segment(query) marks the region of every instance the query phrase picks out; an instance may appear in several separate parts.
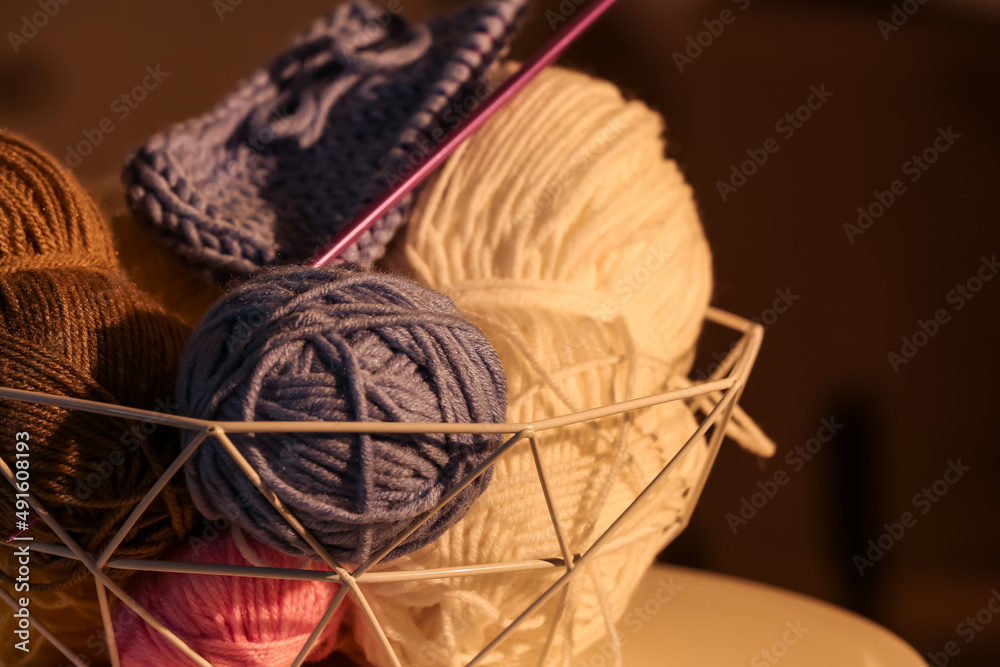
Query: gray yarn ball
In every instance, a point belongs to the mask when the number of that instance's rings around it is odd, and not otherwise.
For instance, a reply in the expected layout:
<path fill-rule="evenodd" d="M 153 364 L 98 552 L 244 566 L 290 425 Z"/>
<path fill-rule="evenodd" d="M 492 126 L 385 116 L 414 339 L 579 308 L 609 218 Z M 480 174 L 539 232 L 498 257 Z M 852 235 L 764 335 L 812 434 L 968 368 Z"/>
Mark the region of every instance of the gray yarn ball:
<path fill-rule="evenodd" d="M 400 277 L 361 271 L 357 266 L 327 268 L 284 267 L 265 270 L 232 291 L 208 313 L 190 338 L 182 358 L 178 384 L 178 402 L 183 415 L 220 421 L 288 421 L 501 422 L 505 419 L 507 384 L 497 353 L 479 329 L 467 321 L 448 297 Z M 234 443 L 286 506 L 339 561 L 362 565 L 500 446 L 500 435 L 278 434 L 231 434 Z M 207 518 L 227 517 L 258 539 L 285 553 L 317 558 L 313 551 L 255 488 L 215 439 L 208 439 L 186 465 L 187 481 L 197 507 Z M 389 555 L 398 558 L 432 541 L 463 516 L 488 483 L 492 472 L 487 470 Z"/>

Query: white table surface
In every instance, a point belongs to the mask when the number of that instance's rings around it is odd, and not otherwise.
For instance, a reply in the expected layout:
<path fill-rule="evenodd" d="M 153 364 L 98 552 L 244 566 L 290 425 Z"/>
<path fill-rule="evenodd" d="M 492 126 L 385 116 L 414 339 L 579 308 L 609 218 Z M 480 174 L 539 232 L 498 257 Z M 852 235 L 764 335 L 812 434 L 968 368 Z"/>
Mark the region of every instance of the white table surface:
<path fill-rule="evenodd" d="M 899 637 L 867 619 L 814 598 L 749 581 L 673 566 L 656 565 L 646 574 L 618 628 L 624 645 L 624 667 L 727 667 L 734 666 L 767 667 L 927 667 L 919 654 Z M 581 667 L 610 667 L 613 663 L 605 640 L 575 663 Z"/>

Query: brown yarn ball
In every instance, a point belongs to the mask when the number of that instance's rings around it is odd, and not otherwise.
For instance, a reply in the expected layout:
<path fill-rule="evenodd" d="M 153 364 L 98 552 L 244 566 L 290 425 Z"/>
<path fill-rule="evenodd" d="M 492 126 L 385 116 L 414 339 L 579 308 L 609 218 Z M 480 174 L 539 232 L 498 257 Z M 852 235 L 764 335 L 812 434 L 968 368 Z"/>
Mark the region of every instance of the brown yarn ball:
<path fill-rule="evenodd" d="M 7 131 L 0 130 L 0 264 L 5 272 L 26 268 L 71 267 L 116 268 L 118 263 L 110 230 L 96 204 L 71 173 L 67 171 L 52 157 L 27 140 Z"/>
<path fill-rule="evenodd" d="M 187 332 L 120 274 L 81 269 L 48 269 L 0 274 L 0 346 L 6 351 L 0 363 L 0 382 L 3 386 L 159 410 L 171 408 L 175 370 Z M 79 411 L 14 401 L 0 401 L 0 420 L 10 432 L 0 448 L 7 462 L 14 460 L 15 431 L 29 432 L 31 491 L 85 550 L 99 554 L 135 505 L 179 453 L 178 435 L 174 429 Z M 181 496 L 187 494 L 181 477 L 142 515 L 142 519 L 115 554 L 124 558 L 151 557 L 185 536 L 194 515 Z M 77 582 L 88 573 L 77 561 L 38 554 L 32 560 L 32 591 L 46 591 Z M 15 525 L 13 489 L 8 486 L 3 492 L 11 502 L 0 501 L 0 526 Z M 36 541 L 58 542 L 44 522 L 37 522 L 30 531 Z"/>
<path fill-rule="evenodd" d="M 92 199 L 56 159 L 19 137 L 0 131 L 0 351 L 0 386 L 162 411 L 172 411 L 176 368 L 189 330 L 129 280 L 116 260 L 110 228 Z M 99 555 L 134 507 L 179 453 L 179 433 L 168 427 L 11 400 L 0 400 L 0 456 L 13 468 L 17 432 L 29 433 L 30 491 L 84 550 Z M 78 562 L 32 551 L 30 591 L 14 593 L 13 579 L 19 565 L 9 542 L 0 549 L 0 585 L 15 597 L 30 597 L 32 615 L 58 634 L 63 624 L 82 640 L 89 636 L 80 621 L 96 618 L 96 592 L 85 567 Z M 114 554 L 121 558 L 153 558 L 188 535 L 195 517 L 182 477 L 178 476 L 154 501 Z M 16 526 L 14 488 L 0 479 L 0 526 L 5 532 Z M 59 543 L 59 539 L 40 518 L 27 532 L 36 542 Z M 0 602 L 0 634 L 12 637 L 10 609 Z M 17 654 L 5 639 L 0 663 L 13 663 Z M 107 569 L 110 578 L 122 584 L 130 572 Z M 90 653 L 94 647 L 75 646 L 72 637 L 68 642 L 74 650 Z M 36 631 L 32 644 L 44 643 Z"/>

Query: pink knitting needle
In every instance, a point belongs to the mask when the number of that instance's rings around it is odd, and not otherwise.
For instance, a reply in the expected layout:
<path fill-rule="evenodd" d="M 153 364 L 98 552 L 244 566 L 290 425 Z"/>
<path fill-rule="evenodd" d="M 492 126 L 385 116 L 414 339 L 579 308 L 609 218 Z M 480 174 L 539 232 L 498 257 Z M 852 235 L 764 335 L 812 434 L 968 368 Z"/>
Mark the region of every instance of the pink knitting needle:
<path fill-rule="evenodd" d="M 593 0 L 584 10 L 551 39 L 512 76 L 508 79 L 479 107 L 442 142 L 432 152 L 428 159 L 400 184 L 369 205 L 349 224 L 332 238 L 329 243 L 310 260 L 309 266 L 320 267 L 327 265 L 358 240 L 361 235 L 436 169 L 469 137 L 479 129 L 497 111 L 515 96 L 545 68 L 558 59 L 573 42 L 614 4 L 616 0 Z"/>

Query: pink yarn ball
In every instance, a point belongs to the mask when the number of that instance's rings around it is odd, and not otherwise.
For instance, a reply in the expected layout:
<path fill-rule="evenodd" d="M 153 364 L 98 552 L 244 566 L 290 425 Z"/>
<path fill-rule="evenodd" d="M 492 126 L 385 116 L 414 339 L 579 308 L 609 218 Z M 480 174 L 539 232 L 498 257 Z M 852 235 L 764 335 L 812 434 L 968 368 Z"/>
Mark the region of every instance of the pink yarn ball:
<path fill-rule="evenodd" d="M 278 667 L 291 664 L 339 590 L 339 584 L 293 580 L 167 573 L 141 573 L 132 580 L 129 592 L 139 604 L 215 667 Z M 188 667 L 193 664 L 184 654 L 122 603 L 115 624 L 115 633 L 123 667 Z M 229 531 L 209 543 L 199 542 L 197 548 L 187 546 L 174 552 L 169 559 L 174 561 L 251 566 Z M 306 561 L 276 551 L 246 535 L 246 544 L 257 557 L 257 562 L 272 567 L 299 569 L 306 567 Z M 347 603 L 345 599 L 309 657 L 310 662 L 321 660 L 332 654 Z M 312 569 L 326 569 L 323 564 L 309 563 Z"/>

